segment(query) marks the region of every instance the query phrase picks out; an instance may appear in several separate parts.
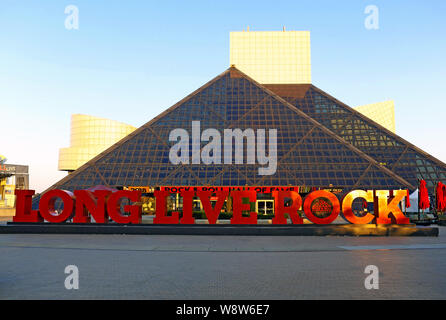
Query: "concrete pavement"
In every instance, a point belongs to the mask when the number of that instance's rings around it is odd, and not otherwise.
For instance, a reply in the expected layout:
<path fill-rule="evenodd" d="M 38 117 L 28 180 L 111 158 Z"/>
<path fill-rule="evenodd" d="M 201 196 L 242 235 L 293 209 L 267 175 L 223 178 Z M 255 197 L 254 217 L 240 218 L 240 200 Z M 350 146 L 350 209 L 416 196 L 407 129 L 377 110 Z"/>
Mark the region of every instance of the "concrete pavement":
<path fill-rule="evenodd" d="M 436 238 L 395 237 L 391 238 L 317 237 L 177 236 L 96 235 L 0 235 L 0 299 L 7 299 L 319 299 L 446 299 L 446 228 L 440 226 L 440 236 Z M 379 290 L 368 290 L 363 286 L 366 275 L 363 271 L 367 265 L 376 265 L 379 269 Z M 79 290 L 67 290 L 64 286 L 65 276 L 64 270 L 67 265 L 76 265 L 79 270 Z"/>

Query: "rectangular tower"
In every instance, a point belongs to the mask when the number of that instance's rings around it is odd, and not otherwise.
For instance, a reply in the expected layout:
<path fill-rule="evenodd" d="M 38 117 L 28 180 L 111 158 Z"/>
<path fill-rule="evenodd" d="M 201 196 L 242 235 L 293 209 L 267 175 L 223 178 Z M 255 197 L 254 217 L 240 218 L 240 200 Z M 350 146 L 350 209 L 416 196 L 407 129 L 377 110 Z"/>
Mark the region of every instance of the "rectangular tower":
<path fill-rule="evenodd" d="M 307 84 L 311 83 L 311 66 L 310 35 L 310 31 L 243 31 L 241 32 L 230 32 L 230 65 L 233 65 L 260 83 L 265 84 Z"/>

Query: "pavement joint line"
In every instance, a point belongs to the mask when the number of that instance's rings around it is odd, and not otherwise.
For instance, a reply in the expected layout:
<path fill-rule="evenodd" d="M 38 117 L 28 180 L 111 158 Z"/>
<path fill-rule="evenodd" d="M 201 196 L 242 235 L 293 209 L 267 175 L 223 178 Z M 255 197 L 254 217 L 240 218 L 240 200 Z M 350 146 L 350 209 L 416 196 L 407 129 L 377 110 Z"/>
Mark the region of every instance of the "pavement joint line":
<path fill-rule="evenodd" d="M 374 245 L 352 246 L 337 246 L 340 248 L 351 251 L 364 250 L 412 250 L 435 249 L 446 249 L 446 243 L 441 243 L 439 244 L 420 244 L 398 245 Z"/>
<path fill-rule="evenodd" d="M 195 249 L 162 248 L 158 247 L 147 249 L 143 248 L 139 249 L 115 248 L 97 248 L 75 247 L 67 247 L 59 246 L 61 247 L 40 246 L 18 245 L 4 245 L 0 247 L 31 249 L 81 250 L 92 251 L 120 251 L 143 252 L 178 252 L 203 253 L 210 252 L 217 253 L 263 253 L 288 253 L 331 252 L 348 251 L 371 250 L 379 251 L 380 250 L 412 250 L 435 249 L 446 249 L 446 244 L 433 244 L 421 245 L 414 244 L 416 245 L 392 245 L 370 246 L 338 246 L 334 248 L 316 249 L 298 249 L 292 250 L 271 249 L 261 248 L 257 250 L 244 250 L 239 248 L 229 249 L 219 249 L 205 248 L 197 250 Z"/>
<path fill-rule="evenodd" d="M 349 251 L 348 249 L 344 249 L 340 247 L 329 249 L 307 249 L 285 250 L 266 250 L 262 248 L 258 250 L 241 250 L 238 248 L 232 249 L 209 249 L 211 250 L 204 249 L 198 250 L 190 249 L 180 250 L 176 248 L 174 249 L 158 249 L 154 248 L 148 249 L 141 248 L 141 249 L 110 248 L 95 248 L 73 247 L 61 247 L 39 246 L 31 246 L 9 245 L 2 245 L 0 248 L 10 248 L 33 249 L 45 249 L 68 250 L 75 250 L 98 251 L 121 251 L 144 252 L 175 252 L 198 253 L 210 253 L 208 252 L 218 253 L 280 253 L 321 252 L 332 252 Z"/>

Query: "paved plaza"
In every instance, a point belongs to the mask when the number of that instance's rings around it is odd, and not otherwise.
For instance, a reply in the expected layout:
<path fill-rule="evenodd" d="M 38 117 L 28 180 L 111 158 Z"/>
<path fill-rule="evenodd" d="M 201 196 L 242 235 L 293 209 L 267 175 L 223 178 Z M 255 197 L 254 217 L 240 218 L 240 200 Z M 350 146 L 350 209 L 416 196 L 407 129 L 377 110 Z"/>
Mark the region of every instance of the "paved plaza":
<path fill-rule="evenodd" d="M 319 299 L 446 299 L 446 227 L 440 227 L 440 237 L 324 237 L 182 236 L 86 235 L 34 235 L 30 234 L 0 235 L 0 299 Z M 79 271 L 79 290 L 67 290 L 64 285 L 67 276 L 64 272 L 66 265 L 76 265 Z M 379 289 L 367 290 L 363 283 L 367 276 L 364 272 L 367 265 L 376 265 L 379 270 Z"/>

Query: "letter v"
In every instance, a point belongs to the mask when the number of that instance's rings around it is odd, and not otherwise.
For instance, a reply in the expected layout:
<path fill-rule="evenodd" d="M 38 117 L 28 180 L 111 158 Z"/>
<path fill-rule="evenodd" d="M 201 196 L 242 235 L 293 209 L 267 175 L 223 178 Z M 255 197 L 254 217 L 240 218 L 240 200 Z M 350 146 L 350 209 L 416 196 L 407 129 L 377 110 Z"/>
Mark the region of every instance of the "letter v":
<path fill-rule="evenodd" d="M 197 195 L 198 195 L 200 199 L 204 209 L 204 211 L 208 220 L 209 224 L 215 224 L 218 219 L 218 217 L 223 206 L 224 202 L 227 197 L 229 193 L 228 191 L 217 191 L 216 194 L 218 199 L 216 204 L 214 208 L 212 208 L 212 205 L 210 199 L 212 192 L 210 191 L 197 191 Z"/>

